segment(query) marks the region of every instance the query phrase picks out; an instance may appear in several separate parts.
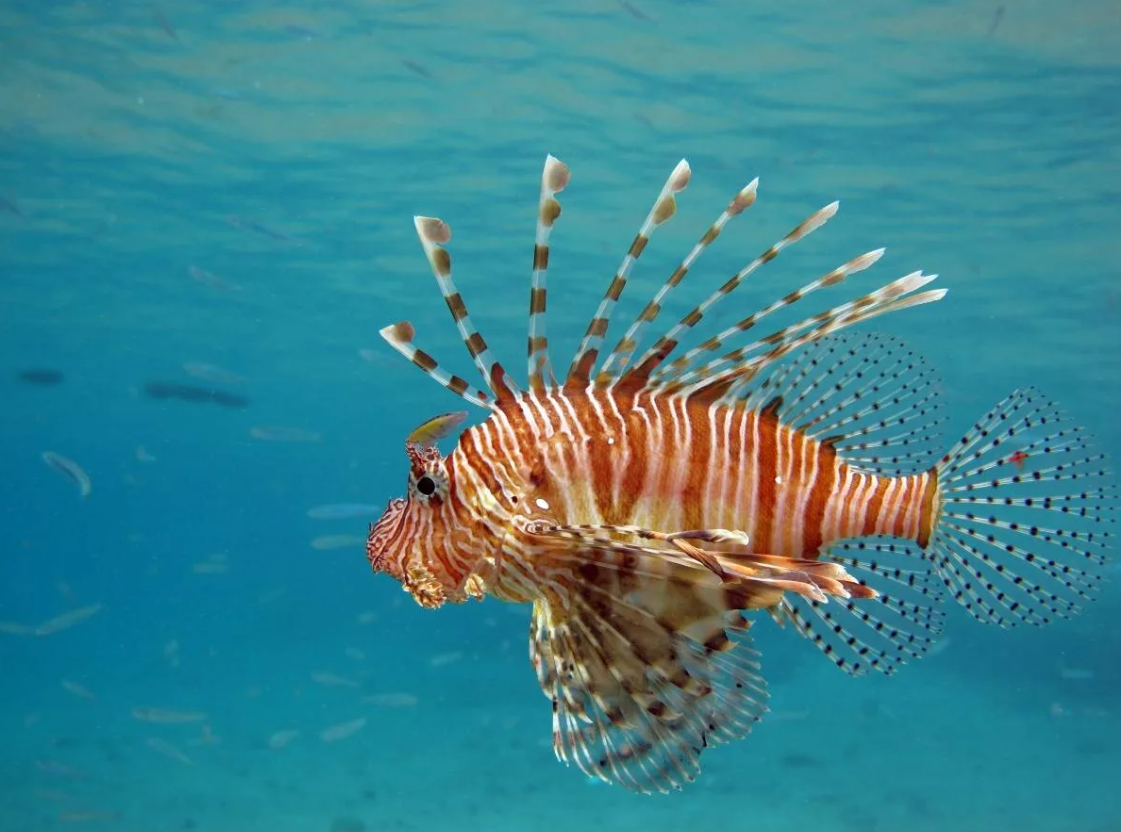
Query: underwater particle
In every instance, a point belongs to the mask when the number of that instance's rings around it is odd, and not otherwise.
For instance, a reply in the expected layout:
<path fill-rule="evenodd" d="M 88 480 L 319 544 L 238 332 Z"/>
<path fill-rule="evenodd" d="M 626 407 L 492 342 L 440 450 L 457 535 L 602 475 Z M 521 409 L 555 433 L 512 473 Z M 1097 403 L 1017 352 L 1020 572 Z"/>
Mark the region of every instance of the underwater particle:
<path fill-rule="evenodd" d="M 325 535 L 314 538 L 310 543 L 311 547 L 317 550 L 324 551 L 350 547 L 362 547 L 365 543 L 365 538 L 355 535 L 340 534 L 336 535 Z"/>
<path fill-rule="evenodd" d="M 249 433 L 251 437 L 262 441 L 300 443 L 314 443 L 322 440 L 322 435 L 316 432 L 294 427 L 276 426 L 255 426 L 250 429 Z"/>
<path fill-rule="evenodd" d="M 22 382 L 29 385 L 47 387 L 59 385 L 64 381 L 65 377 L 62 371 L 49 368 L 31 368 L 17 372 L 16 377 Z"/>
<path fill-rule="evenodd" d="M 228 573 L 228 564 L 223 562 L 216 562 L 211 560 L 196 563 L 192 565 L 192 573 L 199 575 L 219 575 Z"/>
<path fill-rule="evenodd" d="M 74 461 L 53 451 L 46 451 L 41 454 L 42 460 L 50 467 L 60 473 L 72 482 L 79 490 L 81 495 L 84 499 L 91 493 L 92 487 L 91 481 L 87 473 Z"/>
<path fill-rule="evenodd" d="M 383 507 L 366 504 L 325 504 L 313 507 L 307 511 L 307 517 L 314 519 L 349 519 L 379 514 Z"/>
<path fill-rule="evenodd" d="M 282 31 L 288 34 L 296 36 L 308 41 L 325 37 L 324 33 L 318 30 L 308 26 L 290 23 L 282 26 Z"/>
<path fill-rule="evenodd" d="M 121 818 L 120 812 L 100 810 L 66 810 L 59 813 L 58 818 L 59 821 L 69 823 L 86 823 L 90 822 L 114 820 Z"/>
<path fill-rule="evenodd" d="M 415 707 L 418 703 L 418 698 L 413 694 L 402 692 L 394 692 L 390 693 L 382 693 L 369 695 L 362 698 L 362 703 L 381 707 L 402 708 Z"/>
<path fill-rule="evenodd" d="M 55 760 L 47 758 L 39 758 L 34 761 L 37 769 L 42 772 L 50 775 L 69 778 L 81 778 L 85 777 L 85 773 L 81 770 Z"/>
<path fill-rule="evenodd" d="M 210 403 L 233 409 L 241 409 L 249 405 L 250 400 L 244 396 L 210 388 L 173 382 L 149 381 L 144 383 L 144 394 L 149 398 L 160 400 L 174 399 L 194 403 Z"/>
<path fill-rule="evenodd" d="M 928 656 L 932 657 L 940 654 L 946 651 L 952 643 L 951 639 L 947 637 L 943 637 L 935 642 L 928 652 Z"/>
<path fill-rule="evenodd" d="M 1092 670 L 1077 668 L 1068 668 L 1061 668 L 1060 675 L 1063 680 L 1070 681 L 1089 681 L 1093 680 L 1095 675 Z"/>
<path fill-rule="evenodd" d="M 258 606 L 262 606 L 274 603 L 284 597 L 287 593 L 286 588 L 273 588 L 264 591 L 258 596 L 257 601 Z"/>

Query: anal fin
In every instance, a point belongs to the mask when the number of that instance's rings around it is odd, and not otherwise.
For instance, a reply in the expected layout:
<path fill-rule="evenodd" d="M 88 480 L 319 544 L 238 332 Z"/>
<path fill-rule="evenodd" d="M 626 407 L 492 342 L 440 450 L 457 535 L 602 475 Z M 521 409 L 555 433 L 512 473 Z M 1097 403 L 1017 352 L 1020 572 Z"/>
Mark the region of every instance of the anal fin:
<path fill-rule="evenodd" d="M 861 599 L 831 598 L 829 604 L 795 595 L 786 597 L 772 615 L 781 623 L 788 621 L 840 668 L 851 675 L 860 675 L 873 670 L 889 675 L 908 660 L 920 658 L 932 648 L 942 631 L 944 615 L 939 605 L 941 582 L 935 573 L 927 568 L 921 552 L 915 544 L 897 538 L 876 538 L 838 542 L 820 557 L 821 562 L 834 564 L 868 577 L 859 581 L 862 586 L 874 586 L 878 591 Z"/>

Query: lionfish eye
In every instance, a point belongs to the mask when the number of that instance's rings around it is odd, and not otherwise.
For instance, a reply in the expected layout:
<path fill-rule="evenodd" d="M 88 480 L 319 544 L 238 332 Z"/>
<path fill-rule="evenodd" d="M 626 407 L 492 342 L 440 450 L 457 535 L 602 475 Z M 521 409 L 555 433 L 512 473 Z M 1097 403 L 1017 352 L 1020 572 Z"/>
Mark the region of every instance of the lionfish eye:
<path fill-rule="evenodd" d="M 428 496 L 434 493 L 436 489 L 435 481 L 430 476 L 422 476 L 416 483 L 417 490 L 423 495 Z"/>

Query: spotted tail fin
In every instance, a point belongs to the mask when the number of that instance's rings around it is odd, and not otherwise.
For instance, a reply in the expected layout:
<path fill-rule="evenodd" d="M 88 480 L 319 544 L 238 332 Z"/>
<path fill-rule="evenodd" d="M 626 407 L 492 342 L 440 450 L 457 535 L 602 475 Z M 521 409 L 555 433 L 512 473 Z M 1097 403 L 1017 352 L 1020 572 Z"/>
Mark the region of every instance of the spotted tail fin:
<path fill-rule="evenodd" d="M 938 464 L 939 487 L 935 529 L 927 551 L 947 588 L 976 619 L 1008 627 L 1023 623 L 1039 625 L 1075 615 L 1097 592 L 1116 523 L 1118 496 L 1105 455 L 1095 449 L 1089 436 L 1037 390 L 1018 390 L 987 413 Z"/>

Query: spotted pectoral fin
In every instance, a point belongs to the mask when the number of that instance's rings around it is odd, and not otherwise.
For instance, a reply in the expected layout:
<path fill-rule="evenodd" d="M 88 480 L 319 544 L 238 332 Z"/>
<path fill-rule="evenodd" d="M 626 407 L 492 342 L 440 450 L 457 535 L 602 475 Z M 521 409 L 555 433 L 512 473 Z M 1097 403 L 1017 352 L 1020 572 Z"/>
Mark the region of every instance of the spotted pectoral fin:
<path fill-rule="evenodd" d="M 699 771 L 699 758 L 705 747 L 744 736 L 766 711 L 766 688 L 759 667 L 758 655 L 746 633 L 730 640 L 724 625 L 725 604 L 707 604 L 671 580 L 645 586 L 644 579 L 624 581 L 620 572 L 607 570 L 592 577 L 563 581 L 563 591 L 543 595 L 534 603 L 530 652 L 543 691 L 553 704 L 553 749 L 560 760 L 578 765 L 589 776 L 639 792 L 670 791 L 692 781 Z"/>
<path fill-rule="evenodd" d="M 741 601 L 737 609 L 754 609 L 770 607 L 778 603 L 784 593 L 789 592 L 824 603 L 829 595 L 843 598 L 875 596 L 875 591 L 850 576 L 841 563 L 752 553 L 748 549 L 748 536 L 743 531 L 714 529 L 661 532 L 634 526 L 612 525 L 559 525 L 539 518 L 525 523 L 527 533 L 557 541 L 561 559 L 596 560 L 595 553 L 600 552 L 606 556 L 629 555 L 638 563 L 645 557 L 684 567 L 700 567 L 711 573 L 721 585 L 738 589 Z"/>

